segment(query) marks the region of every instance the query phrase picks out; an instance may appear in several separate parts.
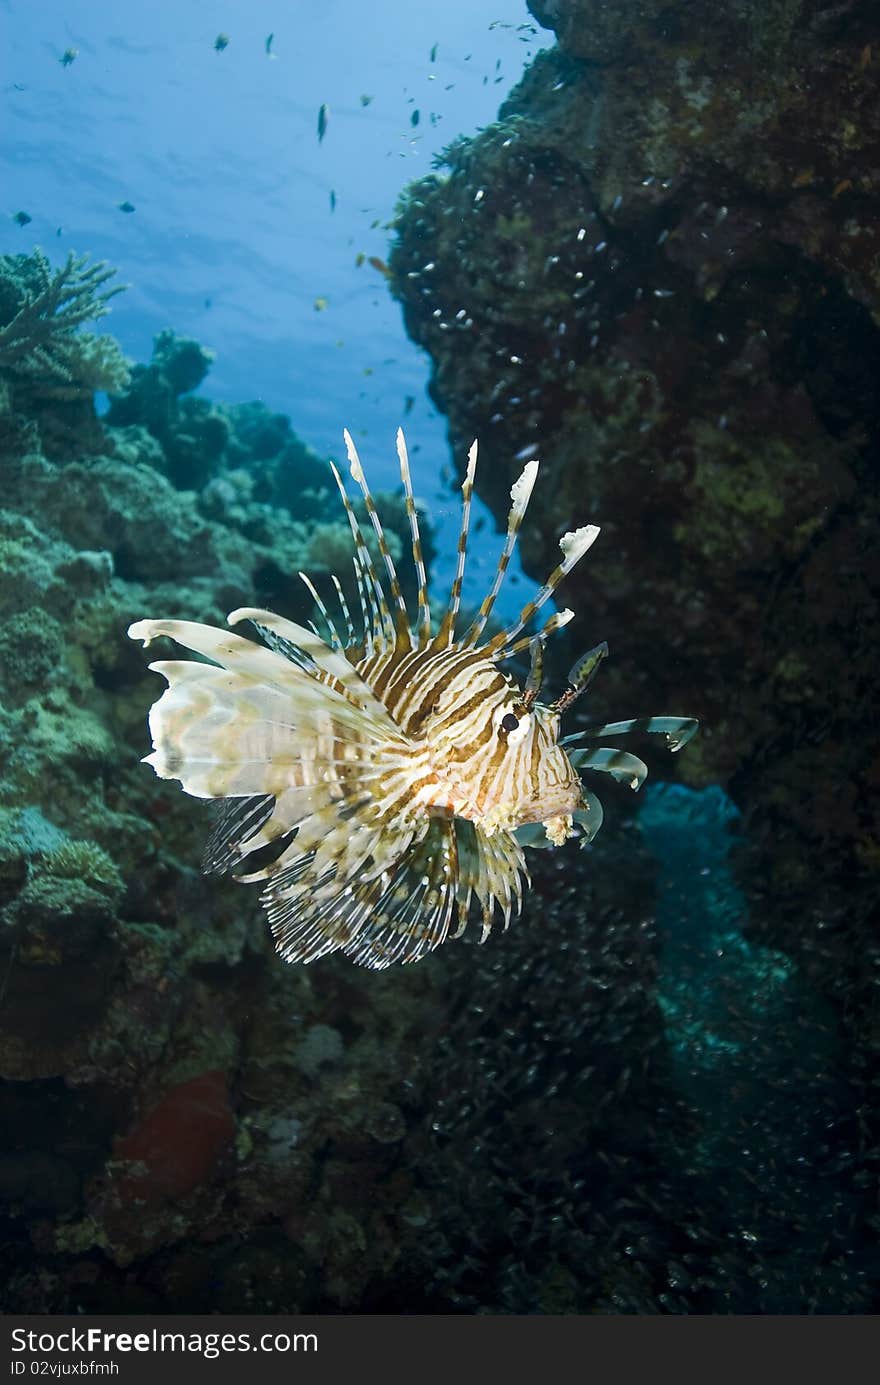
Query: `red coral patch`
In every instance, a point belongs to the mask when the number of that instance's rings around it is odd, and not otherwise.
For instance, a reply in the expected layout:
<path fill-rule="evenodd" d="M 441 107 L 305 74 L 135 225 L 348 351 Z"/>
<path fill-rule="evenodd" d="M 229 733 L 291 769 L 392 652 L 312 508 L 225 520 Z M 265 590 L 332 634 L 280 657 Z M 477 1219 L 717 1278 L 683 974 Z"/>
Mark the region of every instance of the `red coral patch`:
<path fill-rule="evenodd" d="M 218 1069 L 201 1074 L 171 1089 L 153 1109 L 127 1134 L 115 1141 L 114 1158 L 138 1165 L 119 1182 L 117 1189 L 123 1199 L 136 1199 L 152 1204 L 181 1197 L 210 1179 L 235 1136 L 236 1126 L 230 1103 L 225 1075 Z"/>

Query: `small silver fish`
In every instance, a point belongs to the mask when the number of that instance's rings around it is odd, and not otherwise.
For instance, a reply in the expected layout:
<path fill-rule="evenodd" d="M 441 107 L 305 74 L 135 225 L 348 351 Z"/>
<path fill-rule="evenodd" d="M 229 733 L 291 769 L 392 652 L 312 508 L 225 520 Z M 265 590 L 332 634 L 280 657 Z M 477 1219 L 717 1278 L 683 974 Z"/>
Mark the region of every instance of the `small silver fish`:
<path fill-rule="evenodd" d="M 486 639 L 484 630 L 505 577 L 540 465 L 531 459 L 512 488 L 506 538 L 491 588 L 466 631 L 457 633 L 478 444 L 468 454 L 456 572 L 445 616 L 434 628 L 405 439 L 399 429 L 397 447 L 418 586 L 418 612 L 412 623 L 378 513 L 351 436 L 344 432 L 351 477 L 360 488 L 387 574 L 381 581 L 340 474 L 331 462 L 354 540 L 354 572 L 361 608 L 357 631 L 338 577 L 332 577 L 342 614 L 338 626 L 306 573 L 299 573 L 325 623 L 328 638 L 266 610 L 243 608 L 229 614 L 229 625 L 251 623 L 261 643 L 221 629 L 182 620 L 148 619 L 131 624 L 128 635 L 147 644 L 164 635 L 211 662 L 166 659 L 150 665 L 169 685 L 148 715 L 154 750 L 146 759 L 160 778 L 177 779 L 187 794 L 226 801 L 206 848 L 204 869 L 263 884 L 262 897 L 281 956 L 306 963 L 337 950 L 373 970 L 417 960 L 465 928 L 473 900 L 480 906 L 483 942 L 499 908 L 506 929 L 528 878 L 523 847 L 559 846 L 574 835 L 592 841 L 602 822 L 602 806 L 580 779 L 581 769 L 603 772 L 638 789 L 648 769 L 631 753 L 590 743 L 634 730 L 663 733 L 674 752 L 697 730 L 692 718 L 658 717 L 609 723 L 559 741 L 561 715 L 587 690 L 608 650 L 603 643 L 575 663 L 562 696 L 547 705 L 540 702 L 544 643 L 574 616 L 567 608 L 551 616 L 536 635 L 522 632 L 600 533 L 593 524 L 562 535 L 560 563 L 514 623 Z M 500 666 L 528 648 L 531 669 L 523 687 Z"/>
<path fill-rule="evenodd" d="M 317 131 L 319 143 L 322 142 L 327 130 L 329 121 L 330 111 L 329 107 L 326 103 L 322 103 L 319 109 L 317 124 Z"/>

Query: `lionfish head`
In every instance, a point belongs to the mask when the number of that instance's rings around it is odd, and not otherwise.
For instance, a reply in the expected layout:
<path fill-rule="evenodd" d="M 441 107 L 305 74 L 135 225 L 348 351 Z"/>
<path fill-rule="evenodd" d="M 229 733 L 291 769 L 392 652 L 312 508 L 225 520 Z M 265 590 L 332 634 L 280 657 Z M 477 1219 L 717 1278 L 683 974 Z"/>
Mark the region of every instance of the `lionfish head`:
<path fill-rule="evenodd" d="M 562 815 L 571 815 L 582 806 L 582 783 L 559 741 L 560 715 L 551 708 L 538 703 L 527 708 L 520 693 L 504 700 L 492 713 L 492 726 L 502 750 L 501 777 L 508 786 L 510 829 L 536 822 L 544 823 Z"/>
<path fill-rule="evenodd" d="M 422 730 L 433 751 L 433 762 L 448 793 L 449 805 L 457 815 L 468 817 L 489 832 L 512 831 L 525 824 L 542 823 L 576 812 L 582 805 L 582 784 L 559 740 L 560 716 L 557 711 L 534 700 L 512 679 L 499 672 L 493 662 L 486 660 L 485 670 L 478 661 L 469 670 L 469 686 L 465 699 L 454 689 L 440 693 Z"/>

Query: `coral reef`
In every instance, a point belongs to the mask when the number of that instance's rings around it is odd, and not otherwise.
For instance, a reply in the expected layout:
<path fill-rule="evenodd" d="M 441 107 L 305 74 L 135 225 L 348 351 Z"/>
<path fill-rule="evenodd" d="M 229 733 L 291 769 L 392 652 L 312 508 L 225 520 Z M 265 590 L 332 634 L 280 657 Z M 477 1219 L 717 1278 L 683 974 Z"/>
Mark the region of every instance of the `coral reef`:
<path fill-rule="evenodd" d="M 409 1055 L 417 1052 L 425 977 L 381 997 L 349 976 L 313 978 L 277 962 L 253 897 L 222 884 L 204 892 L 197 869 L 209 819 L 205 808 L 158 784 L 137 762 L 148 747 L 145 719 L 154 680 L 123 633 L 131 619 L 153 609 L 218 622 L 231 607 L 256 600 L 306 620 L 314 609 L 295 572 L 302 568 L 319 586 L 336 566 L 350 567 L 350 534 L 321 464 L 281 417 L 256 404 L 223 407 L 194 396 L 210 361 L 200 345 L 166 332 L 101 419 L 90 394 L 58 433 L 58 399 L 43 387 L 47 367 L 40 354 L 23 355 L 6 375 L 13 425 L 0 434 L 3 487 L 0 532 L 0 1099 L 4 1303 L 10 1309 L 208 1304 L 223 1309 L 357 1305 L 401 1254 L 391 1223 L 399 1146 L 409 1127 L 403 1082 Z M 393 495 L 378 500 L 396 552 L 410 533 L 403 503 Z M 79 336 L 62 348 L 72 370 Z M 54 280 L 38 257 L 40 279 Z"/>
<path fill-rule="evenodd" d="M 7 1312 L 867 1312 L 876 1307 L 876 1041 L 869 907 L 878 857 L 868 705 L 876 678 L 870 462 L 877 426 L 875 288 L 864 221 L 876 108 L 861 95 L 875 79 L 865 7 L 738 6 L 719 29 L 696 0 L 683 8 L 557 2 L 560 48 L 537 59 L 495 126 L 448 150 L 449 175 L 414 185 L 404 202 L 391 266 L 410 330 L 434 360 L 434 391 L 458 444 L 480 433 L 484 495 L 501 514 L 519 456 L 540 453 L 555 482 L 538 488 L 523 542 L 527 565 L 544 576 L 561 530 L 595 517 L 607 522 L 601 550 L 567 598 L 617 654 L 595 704 L 701 712 L 706 728 L 679 769 L 692 783 L 654 789 L 638 816 L 625 789 L 610 790 L 606 829 L 586 851 L 537 852 L 526 915 L 481 949 L 467 936 L 417 967 L 374 976 L 331 958 L 311 969 L 282 966 L 251 894 L 196 871 L 210 812 L 141 768 L 154 679 L 122 632 L 147 611 L 218 623 L 233 605 L 263 603 L 302 620 L 312 614 L 296 568 L 322 586 L 349 549 L 321 466 L 282 415 L 196 396 L 211 361 L 201 345 L 166 332 L 99 419 L 91 395 L 59 400 L 38 356 L 0 372 L 0 1037 L 0 1264 Z M 10 266 L 31 285 L 0 300 L 5 327 L 55 281 L 43 261 Z M 805 129 L 787 54 L 816 73 L 815 122 Z M 824 156 L 837 100 L 835 156 L 853 150 L 837 194 Z M 381 503 L 394 545 L 406 545 L 406 513 L 394 496 Z"/>
<path fill-rule="evenodd" d="M 260 592 L 266 605 L 294 607 L 304 617 L 312 608 L 296 572 L 306 570 L 325 599 L 336 599 L 329 573 L 337 573 L 351 601 L 357 601 L 352 571 L 350 530 L 343 517 L 328 466 L 293 432 L 289 420 L 256 402 L 226 406 L 192 394 L 210 368 L 211 354 L 195 342 L 167 330 L 158 334 L 149 366 L 135 366 L 127 392 L 112 398 L 104 420 L 115 457 L 130 464 L 146 463 L 150 472 L 127 467 L 122 484 L 128 492 L 123 548 L 115 554 L 118 571 L 127 578 L 139 575 L 139 563 L 149 554 L 149 576 L 161 576 L 155 559 L 168 576 L 206 570 L 206 543 L 221 543 L 209 567 L 237 575 L 247 567 L 246 585 Z M 127 527 L 141 513 L 144 528 L 154 520 L 145 494 L 140 505 L 135 497 L 152 484 L 158 470 L 176 491 L 193 492 L 173 502 L 179 520 L 152 549 Z M 402 497 L 383 493 L 376 501 L 395 558 L 409 545 L 409 528 Z M 115 476 L 119 468 L 111 465 L 77 481 L 81 507 L 70 526 L 81 538 L 88 533 L 92 490 L 97 475 Z M 433 554 L 430 526 L 425 522 L 426 562 Z M 406 594 L 414 599 L 414 579 L 407 574 Z M 366 540 L 378 559 L 371 531 Z M 103 504 L 115 504 L 109 489 Z M 130 567 L 134 550 L 142 556 Z M 365 519 L 362 503 L 355 510 Z"/>

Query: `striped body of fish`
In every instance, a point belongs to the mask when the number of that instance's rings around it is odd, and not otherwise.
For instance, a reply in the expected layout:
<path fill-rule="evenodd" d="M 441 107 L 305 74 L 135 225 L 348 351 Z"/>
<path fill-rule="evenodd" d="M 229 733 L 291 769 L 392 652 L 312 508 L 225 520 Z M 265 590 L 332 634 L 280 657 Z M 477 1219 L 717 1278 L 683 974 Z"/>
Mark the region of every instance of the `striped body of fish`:
<path fill-rule="evenodd" d="M 560 715 L 590 682 L 608 648 L 600 644 L 573 666 L 567 690 L 550 706 L 539 702 L 544 640 L 574 615 L 568 609 L 554 614 L 535 635 L 522 632 L 599 534 L 593 525 L 562 536 L 562 561 L 514 624 L 486 639 L 482 635 L 508 566 L 539 467 L 531 460 L 512 489 L 507 535 L 492 587 L 468 629 L 456 636 L 477 451 L 469 450 L 457 568 L 446 614 L 433 628 L 406 446 L 400 431 L 397 442 L 418 583 L 418 615 L 411 622 L 378 514 L 352 440 L 344 433 L 352 477 L 360 488 L 386 570 L 387 584 L 380 579 L 340 475 L 333 467 L 352 532 L 361 621 L 357 632 L 338 577 L 333 578 L 342 614 L 337 626 L 306 574 L 301 575 L 325 623 L 328 638 L 265 610 L 239 609 L 227 617 L 232 627 L 249 621 L 261 642 L 210 626 L 179 620 L 138 620 L 127 633 L 146 644 L 163 635 L 211 662 L 173 659 L 150 664 L 169 684 L 148 717 L 155 750 L 147 759 L 161 778 L 177 779 L 189 795 L 224 801 L 206 850 L 204 869 L 263 883 L 262 895 L 279 950 L 287 960 L 308 962 L 338 950 L 371 969 L 416 960 L 465 928 L 472 903 L 481 910 L 483 940 L 500 910 L 505 929 L 522 899 L 526 847 L 560 845 L 572 835 L 591 841 L 602 822 L 601 805 L 579 778 L 582 768 L 605 772 L 638 788 L 647 771 L 641 760 L 622 750 L 576 745 L 635 729 L 665 733 L 670 749 L 680 749 L 697 727 L 691 719 L 663 717 L 607 724 L 559 742 Z M 528 648 L 531 670 L 522 688 L 500 665 Z"/>

